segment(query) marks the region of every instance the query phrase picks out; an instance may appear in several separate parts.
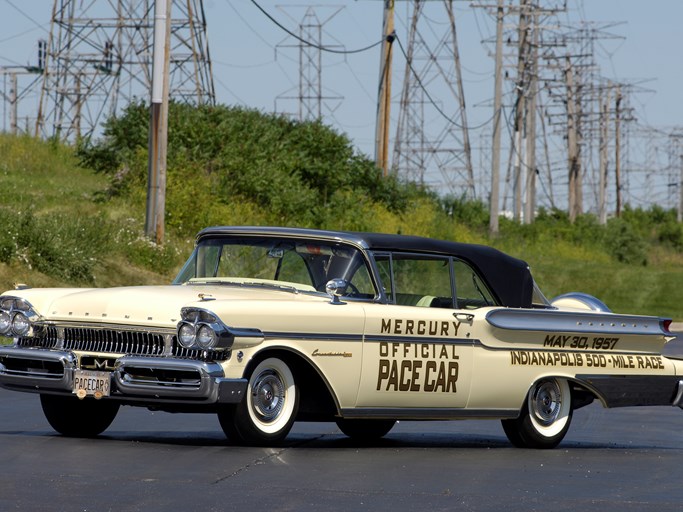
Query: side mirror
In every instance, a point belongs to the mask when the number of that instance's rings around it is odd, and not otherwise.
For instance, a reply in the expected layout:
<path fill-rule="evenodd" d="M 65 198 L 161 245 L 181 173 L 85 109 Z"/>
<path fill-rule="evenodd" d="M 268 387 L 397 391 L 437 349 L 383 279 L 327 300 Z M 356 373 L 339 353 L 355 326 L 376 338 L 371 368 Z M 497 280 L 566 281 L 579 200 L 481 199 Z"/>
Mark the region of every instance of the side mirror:
<path fill-rule="evenodd" d="M 346 303 L 340 301 L 340 297 L 346 294 L 347 289 L 349 285 L 348 281 L 339 278 L 335 278 L 327 282 L 325 287 L 326 293 L 330 295 L 332 299 L 331 304 L 341 305 Z"/>

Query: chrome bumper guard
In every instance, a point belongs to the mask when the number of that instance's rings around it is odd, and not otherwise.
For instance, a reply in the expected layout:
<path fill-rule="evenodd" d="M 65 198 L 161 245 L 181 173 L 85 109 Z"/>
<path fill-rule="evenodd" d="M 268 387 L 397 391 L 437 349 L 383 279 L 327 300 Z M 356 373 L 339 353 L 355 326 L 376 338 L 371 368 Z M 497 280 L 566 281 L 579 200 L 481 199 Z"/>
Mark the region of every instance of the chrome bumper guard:
<path fill-rule="evenodd" d="M 221 366 L 216 363 L 192 360 L 130 356 L 123 356 L 118 359 L 112 375 L 112 392 L 110 398 L 131 401 L 159 401 L 165 403 L 197 403 L 202 404 L 239 403 L 244 396 L 247 385 L 246 379 L 226 379 Z M 32 392 L 72 392 L 74 370 L 78 368 L 78 359 L 72 352 L 16 347 L 0 347 L 0 386 L 12 390 Z"/>

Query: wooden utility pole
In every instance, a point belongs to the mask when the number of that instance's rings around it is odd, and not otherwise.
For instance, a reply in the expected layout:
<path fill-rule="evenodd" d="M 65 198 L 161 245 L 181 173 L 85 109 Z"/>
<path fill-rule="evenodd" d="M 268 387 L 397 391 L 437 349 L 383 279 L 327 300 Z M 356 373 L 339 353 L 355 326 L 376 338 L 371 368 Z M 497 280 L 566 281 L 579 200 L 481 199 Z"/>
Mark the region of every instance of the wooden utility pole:
<path fill-rule="evenodd" d="M 528 0 L 520 0 L 520 13 L 518 33 L 518 53 L 516 87 L 517 98 L 516 102 L 514 127 L 515 131 L 515 139 L 514 143 L 515 151 L 514 180 L 514 219 L 521 222 L 523 216 L 522 193 L 522 188 L 525 181 L 526 162 L 524 158 L 525 148 L 524 140 L 527 84 L 527 74 L 526 69 L 529 43 L 528 38 L 529 29 L 528 20 Z"/>
<path fill-rule="evenodd" d="M 526 103 L 527 110 L 525 120 L 526 142 L 526 188 L 525 193 L 524 216 L 523 220 L 526 225 L 534 222 L 536 195 L 536 116 L 537 97 L 538 89 L 537 85 L 538 67 L 538 38 L 539 34 L 538 25 L 538 13 L 534 10 L 530 16 L 531 23 L 528 30 L 532 31 L 530 42 L 530 48 L 527 54 L 531 57 L 530 69 L 528 75 L 529 88 L 528 89 L 528 99 Z"/>
<path fill-rule="evenodd" d="M 494 87 L 494 106 L 493 129 L 492 156 L 490 211 L 489 231 L 491 235 L 496 235 L 499 231 L 499 216 L 500 210 L 499 206 L 500 196 L 500 158 L 502 109 L 501 105 L 502 99 L 502 56 L 503 34 L 504 8 L 504 0 L 498 0 L 497 4 L 496 21 L 496 39 L 495 62 Z"/>
<path fill-rule="evenodd" d="M 163 243 L 165 231 L 164 219 L 165 215 L 166 169 L 168 117 L 169 68 L 171 12 L 171 0 L 154 0 L 154 32 L 153 65 L 150 116 L 147 202 L 145 231 L 147 236 L 159 244 Z"/>
<path fill-rule="evenodd" d="M 679 192 L 679 201 L 677 215 L 677 219 L 678 223 L 683 222 L 683 153 L 680 157 L 680 167 Z"/>
<path fill-rule="evenodd" d="M 383 38 L 380 67 L 380 82 L 378 100 L 375 145 L 375 158 L 377 167 L 381 168 L 385 177 L 389 172 L 389 142 L 390 120 L 391 94 L 392 61 L 394 34 L 394 0 L 385 0 L 384 5 Z"/>
<path fill-rule="evenodd" d="M 567 57 L 565 74 L 567 95 L 567 133 L 569 182 L 568 195 L 569 218 L 570 222 L 574 222 L 580 212 L 580 178 L 581 168 L 578 139 L 578 115 L 576 103 L 576 93 L 574 81 L 573 67 L 569 56 Z"/>
<path fill-rule="evenodd" d="M 610 89 L 607 88 L 606 92 L 600 91 L 600 122 L 599 153 L 600 157 L 599 174 L 599 223 L 604 226 L 607 220 L 606 195 L 608 167 L 608 148 Z M 606 97 L 602 96 L 606 93 Z"/>
<path fill-rule="evenodd" d="M 616 197 L 616 211 L 615 213 L 616 217 L 620 217 L 621 213 L 621 185 L 620 181 L 621 179 L 620 156 L 620 112 L 622 97 L 620 86 L 617 86 L 615 108 L 615 175 Z"/>

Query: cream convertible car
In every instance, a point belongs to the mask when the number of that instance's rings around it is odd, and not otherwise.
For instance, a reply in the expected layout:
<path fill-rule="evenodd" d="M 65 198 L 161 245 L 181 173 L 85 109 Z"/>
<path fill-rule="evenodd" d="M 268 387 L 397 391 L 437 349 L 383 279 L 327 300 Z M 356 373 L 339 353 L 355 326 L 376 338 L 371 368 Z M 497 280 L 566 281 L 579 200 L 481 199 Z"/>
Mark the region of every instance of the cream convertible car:
<path fill-rule="evenodd" d="M 0 295 L 0 333 L 13 338 L 13 344 L 0 347 L 0 384 L 7 389 L 39 393 L 44 415 L 55 430 L 67 436 L 95 436 L 109 427 L 121 405 L 141 406 L 160 411 L 216 413 L 227 436 L 235 442 L 268 445 L 284 440 L 295 420 L 335 421 L 344 434 L 364 440 L 385 436 L 397 420 L 500 419 L 510 442 L 519 447 L 551 448 L 557 445 L 568 431 L 573 410 L 598 399 L 605 407 L 644 405 L 677 405 L 683 404 L 683 362 L 661 354 L 666 343 L 673 339 L 665 319 L 614 314 L 593 297 L 573 293 L 549 303 L 536 287 L 526 263 L 486 247 L 405 236 L 275 228 L 217 227 L 199 233 L 196 248 L 172 285 L 102 289 L 17 289 Z"/>

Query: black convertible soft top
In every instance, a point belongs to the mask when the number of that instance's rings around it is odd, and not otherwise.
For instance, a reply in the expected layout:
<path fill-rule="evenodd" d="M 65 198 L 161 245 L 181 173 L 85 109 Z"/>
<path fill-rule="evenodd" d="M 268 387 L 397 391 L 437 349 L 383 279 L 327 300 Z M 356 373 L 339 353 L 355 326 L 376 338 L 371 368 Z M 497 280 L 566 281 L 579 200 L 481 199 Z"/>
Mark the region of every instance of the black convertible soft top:
<path fill-rule="evenodd" d="M 371 250 L 397 250 L 422 253 L 435 253 L 454 256 L 466 261 L 479 270 L 482 277 L 497 297 L 502 305 L 510 307 L 531 307 L 533 291 L 533 281 L 528 264 L 524 261 L 510 256 L 496 249 L 487 246 L 445 241 L 422 237 L 402 235 L 395 235 L 375 233 L 353 233 L 365 240 Z"/>
<path fill-rule="evenodd" d="M 447 255 L 462 259 L 478 269 L 481 276 L 502 305 L 509 307 L 528 308 L 532 306 L 533 280 L 528 265 L 525 261 L 510 256 L 496 249 L 487 246 L 446 241 L 423 237 L 392 234 L 320 230 L 312 229 L 271 227 L 224 226 L 207 228 L 198 233 L 197 239 L 214 235 L 236 234 L 245 235 L 270 235 L 291 236 L 300 238 L 321 239 L 351 242 L 369 250 L 398 251 Z"/>

